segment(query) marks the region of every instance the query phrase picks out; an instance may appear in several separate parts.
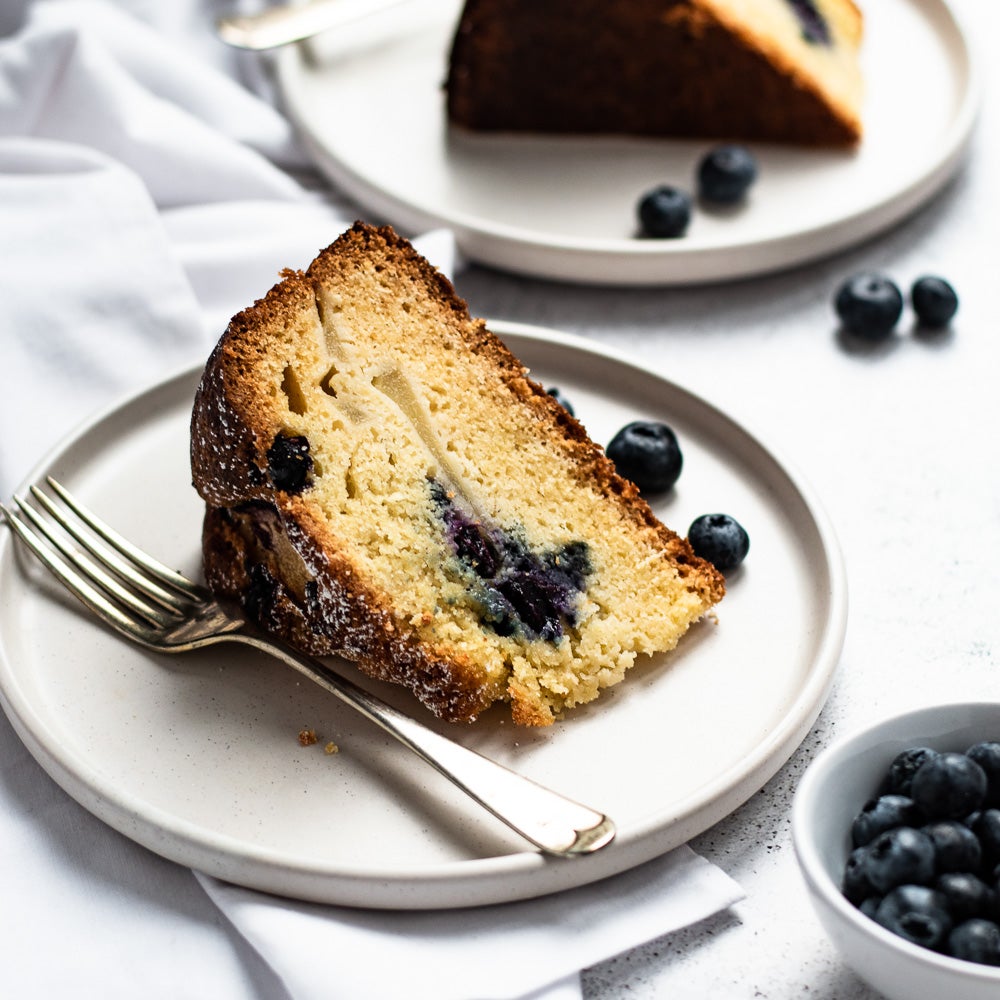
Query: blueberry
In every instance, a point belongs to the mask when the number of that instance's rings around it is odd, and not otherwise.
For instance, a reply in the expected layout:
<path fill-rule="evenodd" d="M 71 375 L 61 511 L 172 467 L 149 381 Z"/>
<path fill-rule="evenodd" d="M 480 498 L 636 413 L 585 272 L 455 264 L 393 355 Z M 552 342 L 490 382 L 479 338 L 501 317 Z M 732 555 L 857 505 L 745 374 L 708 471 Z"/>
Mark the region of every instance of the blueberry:
<path fill-rule="evenodd" d="M 956 923 L 974 917 L 992 917 L 996 910 L 996 892 L 976 875 L 968 872 L 949 872 L 939 876 L 933 883 L 933 887 L 945 897 L 949 911 Z"/>
<path fill-rule="evenodd" d="M 916 944 L 936 950 L 942 946 L 952 928 L 953 922 L 947 911 L 945 898 L 939 893 L 925 886 L 917 885 L 903 885 L 894 889 L 886 895 L 876 909 L 875 919 L 888 930 Z"/>
<path fill-rule="evenodd" d="M 982 850 L 984 863 L 991 867 L 1000 862 L 1000 810 L 992 808 L 983 810 L 970 821 L 970 828 L 979 841 Z"/>
<path fill-rule="evenodd" d="M 899 319 L 903 306 L 902 294 L 896 284 L 884 276 L 873 273 L 861 273 L 850 278 L 840 286 L 836 293 L 834 301 L 835 310 L 844 329 L 858 337 L 871 341 L 880 341 L 891 333 Z"/>
<path fill-rule="evenodd" d="M 696 555 L 710 562 L 719 570 L 723 572 L 734 569 L 742 563 L 748 554 L 750 543 L 748 534 L 742 526 L 731 516 L 722 513 L 702 515 L 694 520 L 688 529 L 688 539 Z"/>
<path fill-rule="evenodd" d="M 519 619 L 536 634 L 545 639 L 556 640 L 562 633 L 562 623 L 558 612 L 554 607 L 546 591 L 527 575 L 509 577 L 498 584 L 497 588 L 514 609 Z"/>
<path fill-rule="evenodd" d="M 508 600 L 494 587 L 490 586 L 485 588 L 482 601 L 481 614 L 482 621 L 490 627 L 500 636 L 510 636 L 516 631 L 518 623 L 516 612 Z"/>
<path fill-rule="evenodd" d="M 893 760 L 890 766 L 888 776 L 888 788 L 890 792 L 901 795 L 910 796 L 913 776 L 922 764 L 932 757 L 937 756 L 937 751 L 930 748 L 918 746 L 906 749 L 897 755 Z"/>
<path fill-rule="evenodd" d="M 561 580 L 565 580 L 574 590 L 583 591 L 586 587 L 586 578 L 592 571 L 589 546 L 584 541 L 573 541 L 546 555 L 544 563 L 550 574 Z"/>
<path fill-rule="evenodd" d="M 957 820 L 940 820 L 923 827 L 923 831 L 931 838 L 935 847 L 935 868 L 938 873 L 961 872 L 970 872 L 978 870 L 982 859 L 982 852 L 979 839 L 971 829 Z"/>
<path fill-rule="evenodd" d="M 987 776 L 987 791 L 984 803 L 987 807 L 1000 806 L 1000 742 L 984 741 L 974 745 L 966 751 L 966 755 L 982 767 Z"/>
<path fill-rule="evenodd" d="M 551 387 L 546 390 L 547 394 L 555 399 L 571 416 L 575 416 L 575 411 L 573 406 L 558 387 Z"/>
<path fill-rule="evenodd" d="M 948 752 L 940 754 L 924 763 L 913 776 L 910 796 L 929 817 L 960 819 L 979 809 L 984 799 L 987 787 L 987 776 L 980 766 L 964 754 Z"/>
<path fill-rule="evenodd" d="M 957 311 L 958 305 L 958 297 L 953 287 L 944 279 L 934 276 L 925 276 L 918 279 L 913 283 L 910 296 L 912 305 L 921 326 L 936 329 L 947 326 Z"/>
<path fill-rule="evenodd" d="M 271 614 L 278 596 L 279 587 L 277 582 L 263 563 L 255 563 L 249 569 L 249 584 L 241 596 L 241 603 L 251 621 L 260 624 L 264 624 Z"/>
<path fill-rule="evenodd" d="M 308 439 L 303 436 L 295 436 L 279 433 L 275 438 L 267 454 L 269 476 L 275 488 L 291 494 L 300 493 L 308 483 L 313 466 Z"/>
<path fill-rule="evenodd" d="M 947 938 L 946 952 L 956 958 L 985 965 L 996 966 L 1000 965 L 1000 926 L 989 920 L 973 918 L 960 924 L 951 931 Z"/>
<path fill-rule="evenodd" d="M 453 538 L 457 556 L 470 565 L 478 576 L 491 579 L 497 572 L 500 565 L 500 558 L 496 547 L 483 529 L 475 523 L 467 522 L 455 526 Z"/>
<path fill-rule="evenodd" d="M 671 489 L 682 472 L 683 458 L 677 438 L 672 429 L 663 423 L 636 421 L 628 424 L 618 431 L 609 443 L 606 450 L 607 455 L 614 463 L 618 474 L 631 481 L 645 494 L 663 493 Z"/>
<path fill-rule="evenodd" d="M 842 883 L 842 889 L 846 898 L 856 906 L 860 906 L 862 902 L 875 896 L 876 891 L 868 876 L 868 863 L 869 851 L 866 845 L 854 849 L 848 857 L 845 867 Z"/>
<path fill-rule="evenodd" d="M 818 10 L 814 0 L 788 0 L 799 22 L 803 39 L 811 44 L 832 45 L 832 39 L 827 21 Z"/>
<path fill-rule="evenodd" d="M 910 798 L 901 795 L 887 794 L 866 802 L 861 811 L 855 818 L 852 824 L 852 843 L 856 847 L 868 844 L 883 832 L 898 826 L 916 826 L 921 820 L 920 812 Z"/>
<path fill-rule="evenodd" d="M 676 238 L 684 235 L 690 222 L 692 205 L 690 196 L 684 191 L 669 185 L 660 185 L 644 195 L 638 204 L 638 214 L 641 230 L 644 235 L 655 238 Z"/>
<path fill-rule="evenodd" d="M 734 204 L 742 199 L 757 177 L 757 161 L 744 146 L 728 144 L 711 149 L 700 161 L 697 172 L 699 198 L 709 202 L 724 204 Z"/>
<path fill-rule="evenodd" d="M 925 833 L 910 827 L 896 827 L 879 835 L 868 847 L 867 875 L 876 892 L 884 893 L 902 884 L 928 884 L 934 878 L 934 844 Z"/>

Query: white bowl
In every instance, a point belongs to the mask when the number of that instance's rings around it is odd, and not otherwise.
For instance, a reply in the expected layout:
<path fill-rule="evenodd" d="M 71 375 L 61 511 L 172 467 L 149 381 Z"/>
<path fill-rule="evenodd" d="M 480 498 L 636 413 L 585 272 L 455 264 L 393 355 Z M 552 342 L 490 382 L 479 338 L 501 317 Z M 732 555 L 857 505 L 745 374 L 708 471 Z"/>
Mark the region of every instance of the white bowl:
<path fill-rule="evenodd" d="M 852 820 L 877 790 L 893 758 L 904 749 L 920 745 L 961 752 L 977 742 L 988 739 L 1000 740 L 1000 703 L 975 702 L 928 707 L 883 721 L 836 743 L 820 753 L 806 771 L 795 794 L 792 810 L 793 844 L 812 903 L 821 922 L 846 963 L 867 982 L 891 1000 L 992 1000 L 1000 999 L 1000 968 L 962 961 L 919 947 L 889 932 L 855 908 L 840 892 L 843 868 L 851 848 L 850 831 Z"/>

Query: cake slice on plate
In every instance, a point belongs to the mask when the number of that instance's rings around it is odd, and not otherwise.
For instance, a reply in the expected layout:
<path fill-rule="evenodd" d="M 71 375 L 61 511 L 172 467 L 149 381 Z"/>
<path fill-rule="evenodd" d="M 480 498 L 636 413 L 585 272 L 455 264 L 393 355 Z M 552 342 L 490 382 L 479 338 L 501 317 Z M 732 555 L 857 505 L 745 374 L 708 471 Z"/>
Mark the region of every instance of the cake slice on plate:
<path fill-rule="evenodd" d="M 376 678 L 403 684 L 434 713 L 448 720 L 471 720 L 494 702 L 508 702 L 515 722 L 542 726 L 618 681 L 639 655 L 668 650 L 723 596 L 723 578 L 662 523 L 563 407 L 528 377 L 528 372 L 481 320 L 473 319 L 447 280 L 392 231 L 358 223 L 318 256 L 305 273 L 289 272 L 264 298 L 234 318 L 210 358 L 197 393 L 192 422 L 192 479 L 207 505 L 203 543 L 206 578 L 217 595 L 239 600 L 252 620 L 308 653 L 344 655 Z"/>
<path fill-rule="evenodd" d="M 858 58 L 863 18 L 852 0 L 549 0 L 466 0 L 451 50 L 446 88 L 448 117 L 453 124 L 474 130 L 503 130 L 548 133 L 606 133 L 782 142 L 813 146 L 852 147 L 862 135 L 860 110 L 863 90 Z"/>

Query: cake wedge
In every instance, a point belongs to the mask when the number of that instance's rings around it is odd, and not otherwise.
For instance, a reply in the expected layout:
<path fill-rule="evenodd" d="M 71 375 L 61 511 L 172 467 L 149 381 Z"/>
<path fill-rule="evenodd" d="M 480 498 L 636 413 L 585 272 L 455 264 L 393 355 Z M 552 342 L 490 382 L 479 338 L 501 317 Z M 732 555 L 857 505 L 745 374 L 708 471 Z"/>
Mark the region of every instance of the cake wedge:
<path fill-rule="evenodd" d="M 466 130 L 550 133 L 609 134 L 779 142 L 806 146 L 853 147 L 861 140 L 863 87 L 859 56 L 864 20 L 853 0 L 594 0 L 466 0 L 451 46 L 446 84 L 448 120 Z"/>
<path fill-rule="evenodd" d="M 508 703 L 515 723 L 544 726 L 621 679 L 639 656 L 668 650 L 724 596 L 722 576 L 657 519 L 634 485 L 618 476 L 601 448 L 467 307 L 446 279 L 391 229 L 357 223 L 321 252 L 305 272 L 288 272 L 266 295 L 232 320 L 206 365 L 195 399 L 191 429 L 192 480 L 206 504 L 203 543 L 205 578 L 217 596 L 239 601 L 255 623 L 308 653 L 344 656 L 373 677 L 403 685 L 437 717 L 470 722 L 496 702 Z"/>

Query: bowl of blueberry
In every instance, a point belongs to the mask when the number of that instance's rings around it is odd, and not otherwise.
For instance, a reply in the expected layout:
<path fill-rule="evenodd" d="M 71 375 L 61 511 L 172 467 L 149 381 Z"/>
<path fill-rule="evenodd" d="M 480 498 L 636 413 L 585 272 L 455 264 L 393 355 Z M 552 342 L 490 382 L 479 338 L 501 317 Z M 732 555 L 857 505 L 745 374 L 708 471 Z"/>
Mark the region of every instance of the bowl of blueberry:
<path fill-rule="evenodd" d="M 877 990 L 893 1000 L 983 1000 L 1000 996 L 1000 703 L 978 702 L 927 707 L 880 722 L 827 748 L 809 765 L 797 789 L 792 810 L 793 842 L 808 893 L 822 925 L 848 965 Z"/>

